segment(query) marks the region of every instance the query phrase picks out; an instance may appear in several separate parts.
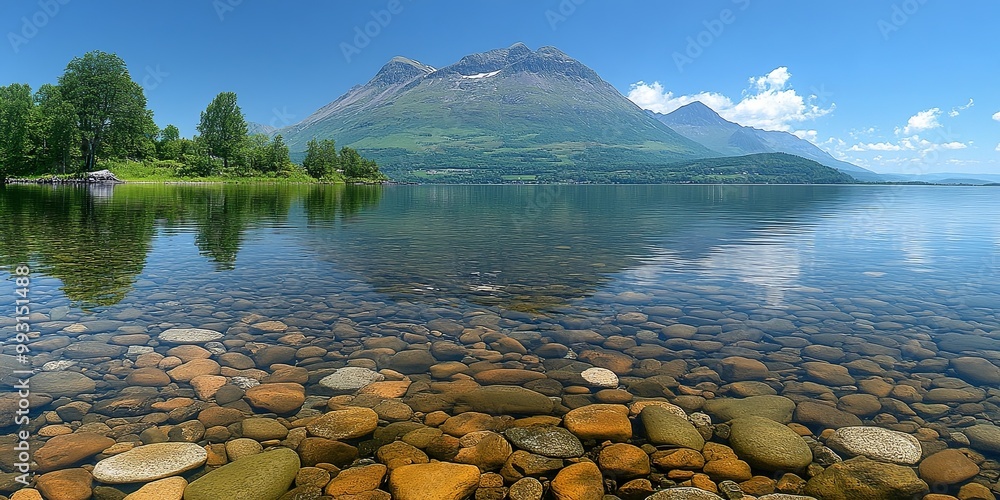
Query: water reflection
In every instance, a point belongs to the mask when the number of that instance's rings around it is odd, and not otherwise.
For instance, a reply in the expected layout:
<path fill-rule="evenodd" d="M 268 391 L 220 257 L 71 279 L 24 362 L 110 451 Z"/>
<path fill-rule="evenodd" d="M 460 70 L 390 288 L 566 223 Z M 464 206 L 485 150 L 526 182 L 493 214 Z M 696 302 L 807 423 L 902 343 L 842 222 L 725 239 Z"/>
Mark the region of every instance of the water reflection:
<path fill-rule="evenodd" d="M 790 292 L 838 285 L 842 293 L 866 294 L 877 278 L 878 286 L 906 290 L 916 256 L 920 266 L 938 270 L 942 251 L 959 266 L 969 250 L 968 234 L 996 234 L 989 221 L 951 223 L 937 240 L 928 231 L 948 221 L 947 211 L 923 207 L 920 196 L 937 196 L 942 192 L 912 190 L 878 206 L 879 231 L 858 231 L 851 223 L 871 219 L 871 189 L 837 186 L 509 186 L 121 185 L 108 192 L 72 187 L 10 186 L 0 192 L 0 258 L 5 267 L 31 261 L 39 271 L 60 280 L 66 298 L 83 306 L 141 305 L 141 297 L 125 301 L 139 279 L 146 295 L 172 283 L 202 287 L 264 301 L 275 299 L 274 274 L 279 273 L 286 287 L 280 293 L 296 293 L 304 305 L 345 290 L 335 281 L 346 279 L 362 283 L 383 297 L 400 302 L 461 304 L 537 312 L 554 311 L 606 289 L 648 291 L 654 302 L 676 303 L 671 286 L 692 281 L 749 295 L 768 307 L 787 307 Z M 992 238 L 970 258 L 981 259 L 997 253 Z"/>

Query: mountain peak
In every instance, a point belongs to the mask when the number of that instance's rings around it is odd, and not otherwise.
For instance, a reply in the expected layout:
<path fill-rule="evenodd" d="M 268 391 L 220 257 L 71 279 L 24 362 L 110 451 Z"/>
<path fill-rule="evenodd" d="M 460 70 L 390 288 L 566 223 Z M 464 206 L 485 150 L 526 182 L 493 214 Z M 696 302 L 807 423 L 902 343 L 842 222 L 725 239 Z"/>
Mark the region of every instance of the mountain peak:
<path fill-rule="evenodd" d="M 528 53 L 532 52 L 530 48 L 524 43 L 519 41 L 513 44 L 506 49 L 510 52 L 524 52 Z"/>
<path fill-rule="evenodd" d="M 400 56 L 395 56 L 389 62 L 384 65 L 376 75 L 369 83 L 378 86 L 389 86 L 402 83 L 406 83 L 416 78 L 424 76 L 434 71 L 434 68 L 408 58 Z"/>
<path fill-rule="evenodd" d="M 677 109 L 670 113 L 666 114 L 667 121 L 687 125 L 733 125 L 733 122 L 724 119 L 714 110 L 700 101 L 694 101 Z"/>

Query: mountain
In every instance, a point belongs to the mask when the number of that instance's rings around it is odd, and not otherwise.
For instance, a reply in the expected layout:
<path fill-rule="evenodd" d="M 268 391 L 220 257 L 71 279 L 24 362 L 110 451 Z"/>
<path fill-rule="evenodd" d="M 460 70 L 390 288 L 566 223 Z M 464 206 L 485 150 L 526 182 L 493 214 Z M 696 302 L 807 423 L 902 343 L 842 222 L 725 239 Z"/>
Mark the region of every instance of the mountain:
<path fill-rule="evenodd" d="M 787 132 L 769 131 L 743 126 L 726 120 L 709 107 L 696 100 L 668 114 L 663 114 L 647 111 L 648 114 L 682 135 L 726 156 L 734 156 L 759 153 L 782 152 L 802 157 L 849 174 L 859 180 L 866 181 L 882 180 L 879 174 L 837 159 L 808 141 Z"/>
<path fill-rule="evenodd" d="M 553 181 L 587 180 L 591 171 L 611 171 L 643 165 L 658 168 L 669 163 L 720 155 L 711 149 L 689 139 L 644 112 L 586 66 L 551 46 L 533 51 L 520 42 L 508 48 L 470 55 L 447 67 L 437 69 L 404 57 L 392 58 L 368 83 L 354 88 L 299 123 L 280 130 L 292 152 L 300 157 L 310 139 L 334 138 L 339 146 L 351 146 L 377 161 L 385 172 L 395 179 L 447 182 L 457 179 L 488 182 L 518 179 Z"/>
<path fill-rule="evenodd" d="M 248 121 L 247 126 L 248 135 L 263 134 L 272 137 L 277 133 L 278 129 L 270 125 L 260 123 L 256 122 Z"/>

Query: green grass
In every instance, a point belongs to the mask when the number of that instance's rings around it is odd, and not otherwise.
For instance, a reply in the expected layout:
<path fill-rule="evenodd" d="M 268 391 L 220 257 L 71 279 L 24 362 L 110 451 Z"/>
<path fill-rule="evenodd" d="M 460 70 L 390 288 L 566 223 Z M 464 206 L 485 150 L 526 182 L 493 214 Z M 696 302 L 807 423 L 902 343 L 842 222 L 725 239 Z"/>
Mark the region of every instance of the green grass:
<path fill-rule="evenodd" d="M 305 172 L 297 171 L 288 176 L 253 176 L 249 177 L 213 176 L 204 176 L 194 177 L 177 175 L 178 169 L 183 165 L 178 162 L 170 161 L 162 161 L 142 162 L 113 160 L 99 163 L 97 168 L 110 170 L 118 178 L 127 182 L 201 182 L 224 183 L 315 183 L 322 182 L 309 176 Z M 323 180 L 328 183 L 343 183 L 343 180 Z"/>

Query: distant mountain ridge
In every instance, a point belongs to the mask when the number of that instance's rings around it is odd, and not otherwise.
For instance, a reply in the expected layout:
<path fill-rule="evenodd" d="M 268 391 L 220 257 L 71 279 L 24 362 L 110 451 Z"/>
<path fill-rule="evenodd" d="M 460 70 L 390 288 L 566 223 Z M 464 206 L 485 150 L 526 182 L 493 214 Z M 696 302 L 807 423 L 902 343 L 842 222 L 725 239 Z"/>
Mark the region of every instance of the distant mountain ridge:
<path fill-rule="evenodd" d="M 746 156 L 747 170 L 731 161 L 691 164 L 700 159 L 780 152 L 755 133 L 739 131 L 740 127 L 712 113 L 691 113 L 690 120 L 707 130 L 735 127 L 729 134 L 735 142 L 723 151 L 677 132 L 659 117 L 643 111 L 590 68 L 553 47 L 542 47 L 534 51 L 519 42 L 509 47 L 469 55 L 444 68 L 435 68 L 406 57 L 393 57 L 366 84 L 356 86 L 296 124 L 279 130 L 296 159 L 301 159 L 309 139 L 336 139 L 338 147 L 349 146 L 376 160 L 384 173 L 397 180 L 427 182 L 683 182 L 677 172 L 729 182 L 739 178 L 763 182 L 807 181 L 811 178 L 838 181 L 839 177 L 819 170 L 808 160 L 773 156 Z M 789 169 L 787 176 L 760 164 L 772 160 Z"/>
<path fill-rule="evenodd" d="M 787 132 L 777 131 L 768 131 L 740 125 L 724 119 L 715 111 L 699 100 L 683 106 L 668 114 L 664 114 L 647 111 L 648 114 L 682 135 L 726 156 L 737 156 L 758 153 L 788 153 L 808 159 L 849 174 L 859 180 L 868 181 L 880 180 L 879 174 L 835 158 L 810 142 Z"/>
<path fill-rule="evenodd" d="M 355 87 L 295 125 L 279 130 L 293 152 L 301 152 L 311 138 L 334 138 L 339 146 L 350 146 L 377 160 L 384 170 L 396 179 L 425 180 L 427 170 L 470 169 L 484 173 L 484 180 L 512 175 L 536 175 L 550 181 L 573 181 L 589 168 L 613 169 L 628 165 L 661 165 L 719 154 L 686 138 L 643 112 L 591 69 L 553 47 L 543 47 L 535 51 L 520 43 L 508 47 L 470 55 L 440 70 L 404 57 L 394 57 L 367 83 Z"/>

